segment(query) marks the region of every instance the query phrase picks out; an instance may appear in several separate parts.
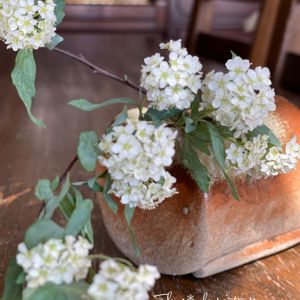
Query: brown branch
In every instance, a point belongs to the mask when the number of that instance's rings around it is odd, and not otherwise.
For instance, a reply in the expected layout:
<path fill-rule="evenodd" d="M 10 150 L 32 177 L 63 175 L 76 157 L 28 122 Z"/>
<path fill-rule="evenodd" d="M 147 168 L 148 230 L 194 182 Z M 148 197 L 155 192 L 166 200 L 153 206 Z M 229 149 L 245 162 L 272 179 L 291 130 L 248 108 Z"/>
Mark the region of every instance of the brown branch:
<path fill-rule="evenodd" d="M 123 78 L 118 76 L 103 69 L 98 66 L 97 66 L 88 60 L 83 56 L 74 54 L 66 50 L 56 47 L 53 49 L 58 52 L 82 63 L 87 66 L 93 70 L 94 74 L 99 74 L 110 78 L 114 80 L 124 84 L 138 91 L 145 93 L 145 91 L 137 85 L 135 84 L 127 78 Z"/>
<path fill-rule="evenodd" d="M 88 60 L 83 56 L 74 54 L 66 50 L 62 49 L 58 47 L 55 47 L 54 50 L 60 53 L 80 62 L 89 67 L 89 68 L 93 70 L 94 74 L 99 74 L 107 77 L 124 84 L 140 92 L 145 93 L 145 90 L 141 88 L 135 84 L 127 78 L 123 78 L 118 76 L 103 69 L 97 66 Z M 78 156 L 76 155 L 75 155 L 68 165 L 59 179 L 59 185 L 63 184 L 67 176 L 67 175 L 71 170 L 78 160 Z M 41 207 L 38 213 L 37 217 L 39 217 L 43 211 L 45 207 L 45 202 L 44 202 Z"/>
<path fill-rule="evenodd" d="M 63 173 L 60 177 L 59 180 L 59 184 L 65 183 L 64 182 L 68 174 L 71 170 L 78 160 L 78 157 L 79 156 L 75 155 L 66 168 Z"/>

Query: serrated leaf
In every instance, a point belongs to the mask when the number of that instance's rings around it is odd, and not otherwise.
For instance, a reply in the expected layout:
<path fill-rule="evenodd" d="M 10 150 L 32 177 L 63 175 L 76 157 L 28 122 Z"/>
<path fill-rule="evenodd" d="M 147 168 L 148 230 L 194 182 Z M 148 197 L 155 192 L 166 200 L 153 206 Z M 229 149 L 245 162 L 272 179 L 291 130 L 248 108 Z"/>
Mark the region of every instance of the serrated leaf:
<path fill-rule="evenodd" d="M 56 7 L 55 5 L 55 10 L 54 10 L 56 17 L 56 26 L 60 24 L 62 21 L 65 15 L 64 11 L 65 7 L 65 1 L 63 0 L 54 0 Z"/>
<path fill-rule="evenodd" d="M 43 179 L 39 180 L 36 186 L 35 191 L 35 196 L 40 200 L 48 200 L 54 197 L 52 188 L 51 187 L 51 182 L 47 179 Z"/>
<path fill-rule="evenodd" d="M 182 151 L 182 162 L 185 167 L 190 173 L 193 178 L 199 187 L 203 192 L 208 192 L 209 188 L 210 178 L 208 174 L 208 172 L 205 166 L 201 163 L 197 154 L 193 149 L 192 145 L 189 143 L 187 139 L 185 139 L 185 140 Z"/>
<path fill-rule="evenodd" d="M 268 143 L 274 146 L 281 148 L 281 144 L 277 137 L 276 138 L 275 134 L 271 131 L 272 130 L 265 125 L 263 125 L 257 127 L 251 132 L 246 135 L 250 138 L 251 138 L 255 137 L 259 135 L 267 135 L 269 138 Z"/>
<path fill-rule="evenodd" d="M 64 284 L 57 285 L 52 283 L 47 283 L 41 287 L 35 288 L 26 288 L 23 293 L 23 300 L 48 300 L 52 299 L 59 300 L 77 300 L 88 299 L 86 292 L 88 288 L 88 284 L 83 281 L 79 281 L 68 285 Z"/>
<path fill-rule="evenodd" d="M 118 210 L 118 206 L 109 193 L 110 188 L 112 183 L 112 181 L 109 174 L 107 174 L 106 180 L 103 189 L 103 196 L 106 203 L 111 210 L 116 214 Z"/>
<path fill-rule="evenodd" d="M 16 283 L 18 277 L 22 272 L 22 268 L 17 263 L 15 258 L 12 258 L 9 263 L 8 267 L 5 274 L 4 283 L 4 291 L 2 296 L 2 300 L 22 300 L 22 285 Z"/>
<path fill-rule="evenodd" d="M 79 143 L 77 150 L 77 154 L 79 158 L 80 162 L 82 166 L 86 171 L 90 172 L 94 170 L 96 166 L 98 154 L 99 154 L 99 149 L 98 144 L 99 142 L 98 137 L 96 133 L 92 131 L 87 131 L 89 132 L 84 132 L 80 134 Z"/>
<path fill-rule="evenodd" d="M 64 229 L 49 219 L 43 219 L 39 221 L 38 221 L 29 227 L 25 234 L 24 243 L 25 241 L 26 246 L 30 249 L 34 247 L 38 244 L 46 241 L 51 238 L 55 238 L 60 239 L 64 237 Z"/>
<path fill-rule="evenodd" d="M 11 74 L 12 81 L 17 90 L 18 93 L 25 106 L 29 116 L 33 122 L 37 125 L 41 127 L 45 127 L 44 123 L 33 115 L 31 111 L 32 103 L 32 99 L 36 93 L 35 85 L 36 73 L 36 65 L 33 53 L 33 51 L 29 49 L 23 49 L 18 51 L 15 62 L 15 66 Z"/>
<path fill-rule="evenodd" d="M 84 111 L 91 111 L 107 106 L 115 104 L 135 104 L 136 106 L 136 101 L 132 99 L 126 98 L 114 98 L 97 104 L 89 102 L 88 100 L 84 99 L 79 99 L 71 100 L 68 104 Z"/>
<path fill-rule="evenodd" d="M 52 50 L 59 44 L 64 40 L 63 37 L 57 34 L 52 38 L 51 42 L 46 45 L 49 50 Z"/>
<path fill-rule="evenodd" d="M 87 199 L 80 203 L 76 207 L 71 216 L 69 220 L 65 229 L 65 235 L 71 235 L 76 236 L 86 225 L 91 218 L 91 214 L 93 206 L 93 202 L 91 200 Z"/>

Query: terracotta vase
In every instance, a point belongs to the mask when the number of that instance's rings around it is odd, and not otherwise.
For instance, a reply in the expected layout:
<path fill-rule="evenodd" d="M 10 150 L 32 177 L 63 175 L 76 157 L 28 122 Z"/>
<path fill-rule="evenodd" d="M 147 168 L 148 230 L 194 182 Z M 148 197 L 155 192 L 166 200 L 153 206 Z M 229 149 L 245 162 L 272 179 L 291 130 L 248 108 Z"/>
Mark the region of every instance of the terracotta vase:
<path fill-rule="evenodd" d="M 161 273 L 175 275 L 191 273 L 200 278 L 230 269 L 285 249 L 300 242 L 300 167 L 290 173 L 267 179 L 260 180 L 251 184 L 241 181 L 235 181 L 240 197 L 240 201 L 234 200 L 229 191 L 225 182 L 218 182 L 213 185 L 207 198 L 182 167 L 177 165 L 172 168 L 170 173 L 177 178 L 176 188 L 179 192 L 174 197 L 167 199 L 154 210 L 146 210 L 136 209 L 132 224 L 142 254 L 137 257 L 134 252 L 127 227 L 125 223 L 121 204 L 116 215 L 107 206 L 102 198 L 102 194 L 98 194 L 104 223 L 111 238 L 124 255 L 137 264 L 144 263 L 154 264 L 158 267 Z M 283 98 L 277 97 L 277 111 L 268 119 L 267 123 L 284 144 L 288 141 L 295 134 L 300 142 L 300 110 Z M 102 167 L 98 166 L 98 172 Z"/>

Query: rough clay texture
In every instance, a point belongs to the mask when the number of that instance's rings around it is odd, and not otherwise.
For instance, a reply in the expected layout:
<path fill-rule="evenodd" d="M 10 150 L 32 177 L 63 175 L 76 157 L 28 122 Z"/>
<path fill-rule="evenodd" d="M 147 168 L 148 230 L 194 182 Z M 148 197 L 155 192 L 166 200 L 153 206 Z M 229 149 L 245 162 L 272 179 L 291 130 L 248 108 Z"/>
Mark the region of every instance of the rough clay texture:
<path fill-rule="evenodd" d="M 203 194 L 182 167 L 177 165 L 172 168 L 171 172 L 177 179 L 176 187 L 179 193 L 173 197 L 165 200 L 156 210 L 146 210 L 136 209 L 132 224 L 141 252 L 141 256 L 137 257 L 134 252 L 123 214 L 123 206 L 119 204 L 119 209 L 116 215 L 109 209 L 102 198 L 102 194 L 98 194 L 104 222 L 111 238 L 120 250 L 136 264 L 147 263 L 156 265 L 162 273 L 175 275 L 191 273 L 198 277 L 205 277 L 246 263 L 259 258 L 282 250 L 300 242 L 300 167 L 291 173 L 264 180 L 260 180 L 249 184 L 243 181 L 236 180 L 235 184 L 239 189 L 240 201 L 234 200 L 225 182 L 219 181 L 213 185 L 207 198 Z M 298 124 L 300 117 L 300 110 L 283 98 L 277 97 L 277 110 L 267 122 L 284 143 L 295 134 L 300 142 L 300 128 Z M 102 168 L 98 166 L 98 172 Z"/>

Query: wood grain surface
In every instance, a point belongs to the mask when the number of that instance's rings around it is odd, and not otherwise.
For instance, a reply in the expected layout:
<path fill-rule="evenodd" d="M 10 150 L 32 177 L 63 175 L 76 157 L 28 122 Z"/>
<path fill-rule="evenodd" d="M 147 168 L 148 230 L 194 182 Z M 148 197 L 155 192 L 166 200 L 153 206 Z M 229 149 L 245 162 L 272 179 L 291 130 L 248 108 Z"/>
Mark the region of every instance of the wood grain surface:
<path fill-rule="evenodd" d="M 33 188 L 38 178 L 51 178 L 61 173 L 75 152 L 79 133 L 85 130 L 96 130 L 100 134 L 121 107 L 113 106 L 91 113 L 80 112 L 67 105 L 67 100 L 83 97 L 95 102 L 121 96 L 138 97 L 135 91 L 118 83 L 105 80 L 99 76 L 93 75 L 89 69 L 55 53 L 45 50 L 39 51 L 36 55 L 38 64 L 37 95 L 34 102 L 34 113 L 46 123 L 47 129 L 39 129 L 31 123 L 20 100 L 11 84 L 9 74 L 13 66 L 14 54 L 1 46 L 0 51 L 0 178 L 0 295 L 3 288 L 3 278 L 8 261 L 16 252 L 16 246 L 22 239 L 26 228 L 31 224 L 37 213 L 41 204 L 33 196 Z M 169 298 L 165 295 L 162 299 L 177 300 L 220 299 L 253 299 L 295 300 L 300 299 L 300 245 L 281 253 L 230 271 L 204 279 L 195 279 L 191 276 L 163 276 L 154 288 L 153 295 L 169 293 Z M 70 34 L 65 37 L 65 41 L 62 47 L 84 55 L 97 64 L 119 74 L 126 74 L 134 81 L 138 81 L 138 72 L 144 57 L 156 51 L 158 36 L 128 35 L 80 35 Z M 96 202 L 93 218 L 97 251 L 114 256 L 120 254 L 108 237 L 101 220 L 99 206 Z M 72 180 L 80 180 L 87 177 L 77 165 L 73 172 Z"/>

